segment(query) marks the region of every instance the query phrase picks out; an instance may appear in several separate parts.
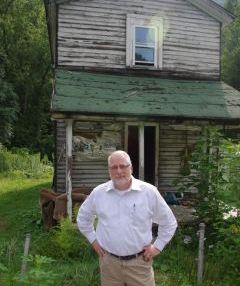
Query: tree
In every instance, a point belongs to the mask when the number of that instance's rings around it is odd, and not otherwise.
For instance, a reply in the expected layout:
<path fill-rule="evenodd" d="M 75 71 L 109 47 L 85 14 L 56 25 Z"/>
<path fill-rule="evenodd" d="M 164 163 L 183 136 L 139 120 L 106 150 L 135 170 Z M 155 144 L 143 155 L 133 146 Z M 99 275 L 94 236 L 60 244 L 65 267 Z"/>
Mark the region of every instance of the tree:
<path fill-rule="evenodd" d="M 227 1 L 225 6 L 230 12 L 234 14 L 236 18 L 235 18 L 234 22 L 227 27 L 226 28 L 223 35 L 222 63 L 222 79 L 227 83 L 240 91 L 240 33 L 240 0 L 231 0 Z"/>
<path fill-rule="evenodd" d="M 51 63 L 48 43 L 45 14 L 44 8 L 42 0 L 1 0 L 0 5 L 0 49 L 4 54 L 6 59 L 4 62 L 5 80 L 11 85 L 13 90 L 17 96 L 17 100 L 19 104 L 19 111 L 15 125 L 13 129 L 13 136 L 11 140 L 11 146 L 27 147 L 34 151 L 44 150 L 41 142 L 52 141 L 50 114 L 49 115 L 51 87 Z M 47 151 L 50 154 L 52 150 Z"/>
<path fill-rule="evenodd" d="M 9 143 L 13 133 L 13 125 L 16 119 L 18 109 L 17 96 L 13 89 L 12 85 L 5 81 L 4 78 L 4 73 L 3 69 L 0 68 L 0 144 L 7 144 Z M 1 63 L 3 60 L 3 56 L 2 58 L 0 54 L 0 59 Z"/>

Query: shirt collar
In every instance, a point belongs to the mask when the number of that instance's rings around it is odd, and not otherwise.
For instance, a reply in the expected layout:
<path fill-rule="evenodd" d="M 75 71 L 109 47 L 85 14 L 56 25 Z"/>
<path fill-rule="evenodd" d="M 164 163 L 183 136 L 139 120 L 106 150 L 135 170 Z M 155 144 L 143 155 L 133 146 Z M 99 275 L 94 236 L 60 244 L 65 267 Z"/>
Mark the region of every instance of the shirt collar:
<path fill-rule="evenodd" d="M 141 191 L 141 190 L 140 186 L 139 181 L 132 176 L 131 192 L 132 190 L 137 191 Z M 106 192 L 111 191 L 109 190 L 114 190 L 114 188 L 115 190 L 114 185 L 112 180 L 110 180 L 107 185 Z"/>

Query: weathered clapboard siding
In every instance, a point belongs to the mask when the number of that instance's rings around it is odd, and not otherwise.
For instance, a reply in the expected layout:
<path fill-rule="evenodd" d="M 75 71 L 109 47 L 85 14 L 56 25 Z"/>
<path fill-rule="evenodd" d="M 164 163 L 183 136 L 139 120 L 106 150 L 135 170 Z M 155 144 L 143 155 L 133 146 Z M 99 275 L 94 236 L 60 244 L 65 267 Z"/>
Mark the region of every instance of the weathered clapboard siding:
<path fill-rule="evenodd" d="M 93 188 L 97 186 L 97 185 L 107 181 L 109 178 L 107 170 L 107 164 L 106 160 L 98 161 L 92 161 L 88 160 L 90 161 L 82 161 L 74 162 L 73 165 L 73 188 L 76 187 L 89 187 Z"/>
<path fill-rule="evenodd" d="M 113 1 L 109 0 L 94 0 L 90 1 L 73 1 L 59 6 L 58 19 L 58 63 L 60 66 L 108 68 L 121 69 L 126 68 L 126 15 L 136 13 L 151 16 L 164 17 L 163 65 L 163 71 L 168 71 L 181 74 L 186 73 L 198 74 L 203 77 L 214 78 L 219 78 L 220 40 L 220 31 L 221 25 L 215 20 L 186 1 L 182 0 L 157 1 L 145 0 L 126 1 L 126 0 Z"/>
<path fill-rule="evenodd" d="M 65 188 L 66 180 L 65 182 L 66 174 L 66 166 L 65 168 L 66 160 L 66 129 L 65 122 L 62 120 L 58 120 L 56 123 L 56 147 L 55 145 L 56 150 L 55 167 L 56 165 L 55 172 L 55 191 L 60 192 L 65 192 Z"/>
<path fill-rule="evenodd" d="M 161 192 L 170 191 L 174 191 L 175 189 L 173 185 L 173 181 L 178 178 L 179 178 L 180 174 L 180 170 L 182 161 L 183 152 L 187 146 L 192 146 L 197 140 L 199 136 L 200 131 L 178 130 L 174 129 L 171 125 L 166 125 L 160 124 L 159 137 L 159 170 L 158 168 L 159 183 L 158 187 Z"/>
<path fill-rule="evenodd" d="M 106 160 L 97 160 L 99 161 L 90 160 L 86 161 L 82 160 L 81 161 L 77 160 L 77 151 L 73 149 L 72 175 L 72 188 L 83 187 L 93 187 L 108 180 L 107 165 Z M 57 139 L 56 154 L 57 158 L 54 159 L 57 161 L 56 176 L 56 183 L 55 190 L 58 192 L 65 192 L 65 183 L 66 171 L 65 162 L 66 158 L 65 154 L 66 150 L 65 148 L 66 144 L 66 133 L 65 129 L 66 127 L 64 121 L 58 120 L 57 123 L 57 128 L 56 133 Z"/>
<path fill-rule="evenodd" d="M 182 155 L 186 146 L 192 146 L 196 141 L 199 135 L 200 129 L 196 131 L 182 130 L 176 130 L 176 128 L 167 123 L 163 123 L 159 122 L 159 160 L 158 171 L 159 183 L 158 187 L 161 192 L 168 191 L 174 191 L 175 189 L 172 183 L 174 179 L 179 177 L 180 168 L 182 160 Z M 107 162 L 106 158 L 97 160 L 84 158 L 78 158 L 79 151 L 75 148 L 73 151 L 72 176 L 72 184 L 73 188 L 82 187 L 87 187 L 92 188 L 108 180 L 109 178 L 107 167 Z M 65 172 L 66 174 L 65 165 L 65 126 L 64 121 L 58 120 L 57 123 L 57 159 L 56 182 L 56 191 L 61 192 L 65 192 Z M 83 133 L 90 134 L 91 130 L 89 127 L 89 122 L 86 122 L 86 127 L 84 127 Z M 123 133 L 124 126 L 121 122 L 122 129 L 121 132 L 121 141 L 124 142 Z M 84 122 L 81 122 L 81 126 L 84 126 Z M 76 131 L 74 131 L 73 136 L 76 135 Z M 117 147 L 123 149 L 122 145 Z M 93 133 L 97 131 L 92 130 Z"/>
<path fill-rule="evenodd" d="M 115 122 L 105 122 L 103 117 L 103 121 L 81 122 L 75 120 L 73 132 L 73 153 L 72 176 L 72 180 L 73 188 L 82 187 L 89 187 L 93 188 L 102 183 L 106 182 L 109 178 L 107 164 L 108 148 L 123 148 L 121 144 L 122 143 L 121 134 L 123 131 L 123 123 L 120 124 Z"/>

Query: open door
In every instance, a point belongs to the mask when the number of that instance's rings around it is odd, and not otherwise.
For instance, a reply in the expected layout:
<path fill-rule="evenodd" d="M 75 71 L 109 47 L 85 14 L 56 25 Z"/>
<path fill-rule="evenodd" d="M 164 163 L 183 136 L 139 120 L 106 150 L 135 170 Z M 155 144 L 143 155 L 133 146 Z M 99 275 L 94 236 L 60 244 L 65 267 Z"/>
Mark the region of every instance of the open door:
<path fill-rule="evenodd" d="M 125 149 L 129 154 L 131 158 L 133 167 L 133 176 L 157 186 L 158 182 L 157 168 L 158 164 L 158 124 L 152 123 L 126 123 L 125 140 Z"/>

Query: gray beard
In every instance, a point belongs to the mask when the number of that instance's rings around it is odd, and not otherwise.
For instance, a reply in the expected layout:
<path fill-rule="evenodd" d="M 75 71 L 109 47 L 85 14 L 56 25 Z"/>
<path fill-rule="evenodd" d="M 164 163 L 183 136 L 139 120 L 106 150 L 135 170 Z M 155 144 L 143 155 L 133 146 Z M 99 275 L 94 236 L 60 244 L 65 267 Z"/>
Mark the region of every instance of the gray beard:
<path fill-rule="evenodd" d="M 112 180 L 114 184 L 114 185 L 116 188 L 121 187 L 125 185 L 126 185 L 126 188 L 129 188 L 131 184 L 131 177 L 129 178 L 121 178 Z"/>

